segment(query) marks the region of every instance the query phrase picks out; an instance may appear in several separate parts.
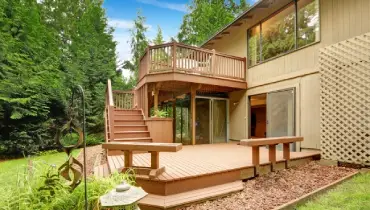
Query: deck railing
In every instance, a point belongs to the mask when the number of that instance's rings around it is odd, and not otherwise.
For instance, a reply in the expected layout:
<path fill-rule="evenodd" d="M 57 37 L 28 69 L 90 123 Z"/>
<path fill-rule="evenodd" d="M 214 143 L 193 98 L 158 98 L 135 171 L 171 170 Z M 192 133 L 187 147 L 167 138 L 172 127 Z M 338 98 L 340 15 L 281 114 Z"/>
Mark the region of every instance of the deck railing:
<path fill-rule="evenodd" d="M 116 108 L 123 109 L 130 109 L 134 108 L 134 93 L 133 91 L 129 91 L 113 90 L 113 95 L 114 105 Z"/>
<path fill-rule="evenodd" d="M 244 81 L 246 80 L 246 58 L 238 57 L 224 54 L 211 50 L 189 46 L 174 42 L 170 43 L 152 46 L 148 47 L 140 62 L 139 79 L 142 79 L 146 74 L 150 74 L 172 72 L 176 72 L 199 75 L 225 78 Z"/>

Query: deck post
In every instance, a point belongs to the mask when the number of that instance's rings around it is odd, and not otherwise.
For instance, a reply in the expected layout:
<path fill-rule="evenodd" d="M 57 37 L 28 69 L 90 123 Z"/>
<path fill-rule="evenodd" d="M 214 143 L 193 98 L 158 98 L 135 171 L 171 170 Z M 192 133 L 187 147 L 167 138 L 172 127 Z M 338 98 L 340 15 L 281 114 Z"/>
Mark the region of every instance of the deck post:
<path fill-rule="evenodd" d="M 173 142 L 176 142 L 176 98 L 175 98 L 172 103 L 172 107 L 173 121 Z"/>
<path fill-rule="evenodd" d="M 173 49 L 172 53 L 173 61 L 173 72 L 177 71 L 176 70 L 176 58 L 177 60 L 176 55 L 176 42 L 173 42 Z"/>
<path fill-rule="evenodd" d="M 195 105 L 196 101 L 195 97 L 196 95 L 196 89 L 193 84 L 191 87 L 191 111 L 192 117 L 191 121 L 192 129 L 192 145 L 195 145 L 196 131 L 196 103 Z"/>
<path fill-rule="evenodd" d="M 274 145 L 269 145 L 269 160 L 271 164 L 271 171 L 274 171 L 276 163 L 276 144 Z"/>
<path fill-rule="evenodd" d="M 284 167 L 289 168 L 290 154 L 290 143 L 284 143 L 283 146 L 283 158 L 284 158 L 286 162 L 286 166 Z"/>
<path fill-rule="evenodd" d="M 124 164 L 125 168 L 128 168 L 132 167 L 133 159 L 133 155 L 132 151 L 124 151 Z"/>
<path fill-rule="evenodd" d="M 253 146 L 252 149 L 252 163 L 255 167 L 255 174 L 253 175 L 257 176 L 259 173 L 260 158 L 259 151 L 259 146 Z"/>
<path fill-rule="evenodd" d="M 158 169 L 159 167 L 159 152 L 155 151 L 151 151 L 150 154 L 151 152 L 151 168 L 154 169 Z"/>

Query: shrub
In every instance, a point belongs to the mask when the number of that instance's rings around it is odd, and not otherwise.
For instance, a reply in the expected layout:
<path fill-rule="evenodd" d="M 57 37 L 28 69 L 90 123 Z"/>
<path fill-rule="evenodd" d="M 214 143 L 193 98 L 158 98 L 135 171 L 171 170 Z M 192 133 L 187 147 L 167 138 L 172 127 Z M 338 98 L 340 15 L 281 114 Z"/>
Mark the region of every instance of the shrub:
<path fill-rule="evenodd" d="M 57 170 L 56 166 L 45 165 L 45 163 L 35 161 L 34 166 L 32 171 L 29 171 L 26 166 L 20 167 L 18 171 L 13 171 L 12 174 L 8 174 L 5 176 L 1 176 L 0 178 L 4 179 L 8 176 L 16 176 L 17 180 L 15 184 L 13 183 L 2 186 L 2 190 L 0 192 L 0 209 L 5 210 L 11 210 L 15 209 L 30 210 L 36 209 L 43 210 L 47 210 L 51 209 L 58 210 L 68 210 L 73 209 L 80 210 L 84 209 L 84 185 L 83 181 L 73 192 L 70 192 L 65 180 L 57 176 Z M 116 173 L 107 178 L 103 178 L 89 177 L 87 184 L 89 209 L 94 210 L 100 210 L 99 197 L 105 194 L 114 188 L 118 184 L 124 181 L 130 184 L 135 184 L 134 176 L 128 173 L 124 174 Z"/>
<path fill-rule="evenodd" d="M 86 137 L 86 144 L 87 146 L 91 146 L 100 144 L 104 142 L 104 138 L 103 134 L 91 134 Z M 79 137 L 77 133 L 71 133 L 73 134 L 68 134 L 62 137 L 61 141 L 63 145 L 67 146 L 68 145 L 73 145 L 77 143 Z M 79 147 L 83 147 L 83 143 L 82 145 Z"/>

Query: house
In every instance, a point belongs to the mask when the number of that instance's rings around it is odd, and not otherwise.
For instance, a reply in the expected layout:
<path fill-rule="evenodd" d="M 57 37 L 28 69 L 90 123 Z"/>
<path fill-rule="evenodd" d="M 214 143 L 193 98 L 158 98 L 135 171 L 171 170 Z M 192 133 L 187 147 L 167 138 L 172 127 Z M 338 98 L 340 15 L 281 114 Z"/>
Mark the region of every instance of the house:
<path fill-rule="evenodd" d="M 370 165 L 369 84 L 369 40 L 370 22 L 370 1 L 366 0 L 261 0 L 211 37 L 198 48 L 177 43 L 171 43 L 149 47 L 140 64 L 139 80 L 135 93 L 136 108 L 143 109 L 145 116 L 149 117 L 151 110 L 161 108 L 169 111 L 173 119 L 172 136 L 166 142 L 179 142 L 185 144 L 210 144 L 252 138 L 287 136 L 303 136 L 305 141 L 291 146 L 292 151 L 321 150 L 324 159 Z"/>
<path fill-rule="evenodd" d="M 106 139 L 110 141 L 130 141 L 171 142 L 189 145 L 226 143 L 251 138 L 257 138 L 287 136 L 303 136 L 305 141 L 290 144 L 290 151 L 306 152 L 319 151 L 322 159 L 335 163 L 339 161 L 370 166 L 370 0 L 261 0 L 207 40 L 199 47 L 189 46 L 179 43 L 169 43 L 149 47 L 140 62 L 139 81 L 134 91 L 129 93 L 113 92 L 113 98 L 106 98 L 112 106 L 124 109 L 134 109 L 120 116 L 120 112 L 106 106 Z M 168 118 L 151 118 L 158 110 L 164 110 L 168 113 Z M 121 128 L 117 127 L 117 123 L 134 126 Z M 109 116 L 116 116 L 115 120 L 109 120 Z"/>

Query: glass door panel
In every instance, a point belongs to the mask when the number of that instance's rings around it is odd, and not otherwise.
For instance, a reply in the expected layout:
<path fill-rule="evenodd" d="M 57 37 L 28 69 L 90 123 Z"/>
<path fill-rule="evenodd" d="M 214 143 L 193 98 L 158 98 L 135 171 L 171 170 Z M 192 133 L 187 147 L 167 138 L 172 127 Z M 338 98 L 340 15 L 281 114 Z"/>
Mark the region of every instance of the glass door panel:
<path fill-rule="evenodd" d="M 196 98 L 196 144 L 208 144 L 211 142 L 210 127 L 211 117 L 210 113 L 211 101 L 210 99 L 200 98 Z"/>
<path fill-rule="evenodd" d="M 295 104 L 294 102 L 295 98 L 294 89 L 293 89 L 281 90 L 283 91 L 272 92 L 267 94 L 267 136 L 270 137 L 295 136 Z M 295 150 L 295 144 L 291 144 L 291 150 Z M 277 149 L 281 149 L 281 145 L 279 145 Z"/>
<path fill-rule="evenodd" d="M 221 100 L 213 99 L 212 102 L 212 131 L 212 137 L 213 143 L 223 143 L 227 142 L 227 101 L 225 100 Z"/>

